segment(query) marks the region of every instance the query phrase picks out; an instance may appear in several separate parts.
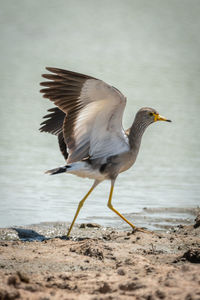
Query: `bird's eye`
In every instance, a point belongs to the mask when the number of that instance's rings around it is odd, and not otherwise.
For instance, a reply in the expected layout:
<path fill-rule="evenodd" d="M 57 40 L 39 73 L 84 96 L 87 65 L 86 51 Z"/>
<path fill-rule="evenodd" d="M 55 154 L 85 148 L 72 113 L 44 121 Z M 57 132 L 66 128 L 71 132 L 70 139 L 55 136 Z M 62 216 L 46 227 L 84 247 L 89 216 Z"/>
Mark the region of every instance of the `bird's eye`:
<path fill-rule="evenodd" d="M 151 112 L 148 114 L 151 116 L 153 116 L 153 113 Z"/>

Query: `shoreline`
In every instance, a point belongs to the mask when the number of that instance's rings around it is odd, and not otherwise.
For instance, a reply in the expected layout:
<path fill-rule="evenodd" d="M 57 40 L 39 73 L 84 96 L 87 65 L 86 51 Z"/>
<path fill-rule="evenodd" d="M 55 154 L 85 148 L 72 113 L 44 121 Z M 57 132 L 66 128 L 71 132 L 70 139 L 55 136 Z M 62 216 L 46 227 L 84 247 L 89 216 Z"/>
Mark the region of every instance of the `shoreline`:
<path fill-rule="evenodd" d="M 193 225 L 195 217 L 198 213 L 200 209 L 196 206 L 192 207 L 180 207 L 182 208 L 174 207 L 144 207 L 140 212 L 130 213 L 122 213 L 128 220 L 132 220 L 133 224 L 140 227 L 144 227 L 143 226 L 149 230 L 152 230 L 158 232 L 160 231 L 165 232 L 176 226 L 180 224 L 185 225 Z M 114 213 L 112 217 L 113 222 L 110 222 L 110 218 L 102 217 L 90 217 L 79 219 L 75 224 L 81 225 L 81 223 L 92 222 L 98 223 L 100 226 L 108 228 L 108 227 L 116 229 L 127 231 L 131 228 L 116 215 Z M 70 222 L 68 222 L 64 221 L 44 221 L 36 223 L 23 223 L 23 225 L 19 224 L 10 225 L 10 224 L 0 226 L 0 229 L 19 228 L 30 229 L 33 227 L 40 231 L 44 227 L 49 226 L 51 228 L 57 224 L 62 224 L 66 226 L 70 226 Z M 72 213 L 71 218 L 72 220 L 73 215 Z M 63 232 L 64 235 L 67 232 Z M 1 233 L 0 238 L 1 240 Z"/>
<path fill-rule="evenodd" d="M 180 225 L 167 232 L 156 232 L 148 233 L 126 231 L 102 227 L 97 224 L 89 223 L 75 226 L 71 237 L 67 240 L 65 235 L 68 223 L 52 223 L 51 227 L 48 223 L 42 223 L 43 226 L 32 225 L 19 227 L 14 229 L 0 228 L 0 299 L 38 299 L 42 300 L 55 299 L 113 300 L 118 299 L 145 299 L 149 300 L 162 299 L 188 299 L 195 300 L 200 299 L 200 276 L 199 272 L 200 254 L 200 217 L 196 217 L 196 225 Z"/>

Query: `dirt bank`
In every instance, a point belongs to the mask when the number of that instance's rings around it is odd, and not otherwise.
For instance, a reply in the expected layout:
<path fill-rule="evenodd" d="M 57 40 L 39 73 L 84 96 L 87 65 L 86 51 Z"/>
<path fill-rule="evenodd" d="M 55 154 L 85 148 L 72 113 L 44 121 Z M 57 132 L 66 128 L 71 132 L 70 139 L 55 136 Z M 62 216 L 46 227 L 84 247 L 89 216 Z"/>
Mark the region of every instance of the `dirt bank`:
<path fill-rule="evenodd" d="M 66 230 L 65 224 L 46 224 L 21 228 L 9 229 L 0 229 L 0 299 L 38 299 L 42 300 L 55 299 L 89 299 L 98 300 L 103 299 L 107 300 L 126 299 L 176 299 L 195 300 L 200 299 L 200 227 L 197 219 L 196 226 L 180 226 L 167 233 L 154 233 L 150 234 L 138 232 L 133 233 L 103 228 L 95 225 L 76 227 L 72 234 L 75 238 L 65 239 L 62 235 Z"/>

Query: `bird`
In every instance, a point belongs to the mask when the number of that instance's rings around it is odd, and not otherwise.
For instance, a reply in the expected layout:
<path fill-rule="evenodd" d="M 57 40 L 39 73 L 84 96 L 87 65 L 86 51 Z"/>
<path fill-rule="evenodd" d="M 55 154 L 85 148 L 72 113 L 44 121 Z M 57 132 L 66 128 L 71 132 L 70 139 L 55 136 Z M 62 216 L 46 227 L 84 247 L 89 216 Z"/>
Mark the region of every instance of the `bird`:
<path fill-rule="evenodd" d="M 57 136 L 60 149 L 66 161 L 66 165 L 46 171 L 50 175 L 65 173 L 73 174 L 80 177 L 93 179 L 93 184 L 87 193 L 79 203 L 73 219 L 67 233 L 67 237 L 69 237 L 75 222 L 82 207 L 85 201 L 94 189 L 104 180 L 110 180 L 111 184 L 107 206 L 123 220 L 130 225 L 133 231 L 143 231 L 142 228 L 137 227 L 128 220 L 116 209 L 112 206 L 112 199 L 115 182 L 119 174 L 127 170 L 135 163 L 140 147 L 143 134 L 146 129 L 149 125 L 158 121 L 172 122 L 159 114 L 155 109 L 148 107 L 143 107 L 137 111 L 131 127 L 126 130 L 123 129 L 122 123 L 122 119 L 126 103 L 126 97 L 116 88 L 97 78 L 72 71 L 51 67 L 45 69 L 50 72 L 41 76 L 47 80 L 39 84 L 43 87 L 40 91 L 44 98 L 47 98 L 54 103 L 54 107 L 47 110 L 48 114 L 43 117 L 45 119 L 41 124 L 40 131 L 50 133 Z"/>

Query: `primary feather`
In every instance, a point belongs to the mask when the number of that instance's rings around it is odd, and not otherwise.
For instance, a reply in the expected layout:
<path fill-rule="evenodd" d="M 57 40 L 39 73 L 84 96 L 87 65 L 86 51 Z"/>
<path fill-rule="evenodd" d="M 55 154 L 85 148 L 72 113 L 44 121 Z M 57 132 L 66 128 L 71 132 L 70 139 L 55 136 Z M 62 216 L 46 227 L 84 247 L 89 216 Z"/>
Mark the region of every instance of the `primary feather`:
<path fill-rule="evenodd" d="M 122 127 L 122 118 L 127 99 L 115 88 L 98 79 L 82 74 L 55 68 L 47 68 L 52 74 L 44 74 L 43 77 L 51 80 L 40 84 L 47 87 L 41 90 L 45 98 L 49 98 L 58 108 L 51 109 L 49 114 L 44 117 L 48 119 L 43 122 L 40 130 L 50 132 L 54 134 L 60 134 L 60 138 L 63 142 L 59 144 L 63 154 L 63 143 L 64 141 L 68 149 L 64 152 L 68 152 L 67 163 L 77 162 L 88 157 L 92 159 L 102 158 L 102 163 L 105 162 L 107 157 L 117 154 L 125 152 L 129 150 L 129 145 L 127 137 Z"/>

